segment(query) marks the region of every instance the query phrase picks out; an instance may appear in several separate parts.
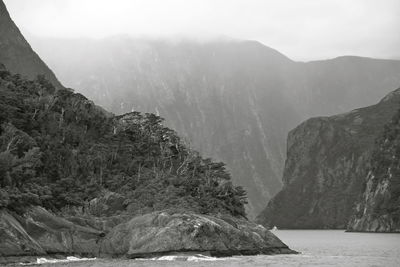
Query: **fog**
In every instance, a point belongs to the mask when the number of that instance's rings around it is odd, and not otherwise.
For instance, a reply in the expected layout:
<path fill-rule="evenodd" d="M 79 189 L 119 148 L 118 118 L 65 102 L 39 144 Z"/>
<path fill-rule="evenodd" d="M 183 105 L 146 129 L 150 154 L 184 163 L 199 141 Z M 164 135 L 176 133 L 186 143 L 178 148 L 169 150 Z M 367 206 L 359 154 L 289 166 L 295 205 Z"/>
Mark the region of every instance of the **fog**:
<path fill-rule="evenodd" d="M 164 0 L 15 0 L 5 0 L 11 16 L 26 36 L 66 37 L 89 37 L 100 38 L 112 35 L 124 34 L 157 38 L 192 38 L 198 40 L 206 40 L 222 36 L 240 39 L 250 39 L 259 41 L 278 50 L 295 60 L 305 60 L 329 58 L 344 55 L 356 55 L 381 58 L 400 58 L 400 0 L 305 0 L 301 1 L 281 0 Z"/>

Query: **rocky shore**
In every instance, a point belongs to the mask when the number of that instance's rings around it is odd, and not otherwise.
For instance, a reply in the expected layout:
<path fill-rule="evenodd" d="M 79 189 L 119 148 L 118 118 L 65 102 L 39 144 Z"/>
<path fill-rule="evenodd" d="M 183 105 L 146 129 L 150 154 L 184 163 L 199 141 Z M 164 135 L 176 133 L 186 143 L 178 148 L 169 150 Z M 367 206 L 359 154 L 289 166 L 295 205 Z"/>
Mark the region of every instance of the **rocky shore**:
<path fill-rule="evenodd" d="M 143 215 L 131 217 L 125 216 L 97 217 L 59 216 L 41 207 L 31 207 L 22 216 L 4 209 L 0 211 L 0 252 L 1 262 L 13 261 L 22 257 L 31 256 L 58 255 L 75 255 L 97 257 L 122 257 L 127 258 L 150 257 L 180 253 L 201 253 L 214 256 L 297 253 L 290 249 L 280 240 L 262 226 L 243 219 L 225 215 L 210 216 L 186 212 L 158 211 Z"/>

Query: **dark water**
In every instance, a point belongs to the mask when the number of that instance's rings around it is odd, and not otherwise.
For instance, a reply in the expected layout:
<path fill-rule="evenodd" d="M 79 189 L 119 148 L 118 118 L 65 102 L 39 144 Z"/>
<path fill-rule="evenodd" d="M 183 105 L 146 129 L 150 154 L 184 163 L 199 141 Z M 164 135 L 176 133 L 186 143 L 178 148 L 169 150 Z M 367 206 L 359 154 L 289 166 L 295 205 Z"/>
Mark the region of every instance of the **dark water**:
<path fill-rule="evenodd" d="M 293 249 L 303 253 L 296 255 L 254 256 L 249 256 L 225 258 L 210 258 L 192 257 L 185 260 L 168 257 L 163 259 L 141 260 L 95 260 L 63 263 L 43 264 L 40 266 L 80 266 L 84 267 L 95 266 L 113 267 L 116 266 L 126 267 L 141 266 L 145 267 L 154 266 L 189 266 L 193 267 L 202 266 L 355 266 L 359 267 L 364 266 L 371 266 L 400 267 L 400 234 L 355 233 L 348 233 L 338 230 L 280 230 L 273 232 Z"/>

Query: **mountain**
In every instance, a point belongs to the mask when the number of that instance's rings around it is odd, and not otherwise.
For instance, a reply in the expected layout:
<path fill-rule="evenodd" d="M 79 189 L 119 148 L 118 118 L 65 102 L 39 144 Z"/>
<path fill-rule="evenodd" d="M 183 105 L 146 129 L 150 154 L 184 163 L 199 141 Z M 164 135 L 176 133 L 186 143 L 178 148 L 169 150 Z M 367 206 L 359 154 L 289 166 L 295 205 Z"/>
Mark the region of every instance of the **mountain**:
<path fill-rule="evenodd" d="M 55 75 L 33 50 L 11 18 L 2 0 L 0 0 L 0 62 L 6 66 L 11 72 L 20 74 L 32 79 L 39 75 L 43 75 L 57 87 L 55 88 L 62 88 L 61 84 L 57 79 Z"/>
<path fill-rule="evenodd" d="M 282 92 L 272 90 L 280 81 L 278 67 L 284 68 L 291 61 L 272 49 L 266 49 L 260 44 L 255 42 L 219 43 L 209 43 L 201 45 L 194 43 L 168 44 L 162 41 L 149 43 L 126 39 L 111 40 L 103 42 L 88 43 L 81 47 L 70 48 L 67 42 L 63 49 L 71 49 L 77 51 L 73 57 L 74 63 L 66 62 L 65 69 L 70 70 L 76 83 L 75 88 L 82 88 L 81 92 L 92 97 L 96 103 L 118 114 L 138 110 L 159 114 L 166 118 L 166 125 L 174 129 L 204 155 L 226 162 L 236 184 L 244 186 L 248 192 L 253 210 L 260 210 L 268 199 L 281 188 L 280 173 L 282 167 L 284 142 L 278 143 L 279 136 L 284 135 L 292 117 L 296 117 L 296 112 L 286 104 L 281 104 L 285 99 Z M 69 57 L 67 53 L 58 50 L 57 55 Z M 271 123 L 275 128 L 267 128 Z M 85 53 L 92 53 L 86 58 Z"/>
<path fill-rule="evenodd" d="M 176 133 L 162 124 L 163 119 L 152 113 L 132 112 L 117 116 L 103 110 L 81 94 L 62 87 L 57 88 L 43 74 L 29 80 L 24 75 L 11 73 L 0 61 L 0 264 L 16 261 L 30 260 L 24 256 L 54 255 L 81 255 L 97 257 L 149 257 L 185 252 L 192 254 L 203 253 L 216 256 L 295 253 L 269 231 L 259 225 L 247 220 L 245 212 L 246 193 L 241 187 L 232 185 L 230 176 L 223 164 L 204 157 L 186 145 Z M 14 60 L 21 62 L 30 59 L 19 53 Z M 10 40 L 19 35 L 19 31 L 9 36 Z M 6 39 L 9 45 L 19 47 Z M 11 46 L 10 51 L 17 49 Z"/>
<path fill-rule="evenodd" d="M 377 141 L 371 160 L 371 167 L 366 179 L 362 196 L 356 207 L 355 212 L 348 225 L 348 230 L 353 231 L 388 232 L 400 232 L 400 169 L 399 165 L 400 147 L 400 108 L 389 123 L 385 125 L 383 132 Z M 399 94 L 400 92 L 394 92 Z"/>
<path fill-rule="evenodd" d="M 57 89 L 41 75 L 35 80 L 26 80 L 18 74 L 13 75 L 0 64 L 0 254 L 2 264 L 5 257 L 63 254 L 89 255 L 99 257 L 151 257 L 179 252 L 202 253 L 218 256 L 295 253 L 270 232 L 245 218 L 246 193 L 241 187 L 233 186 L 223 164 L 204 158 L 197 152 L 187 147 L 173 131 L 163 126 L 161 118 L 153 114 L 134 112 L 117 116 L 105 112 L 82 95 L 75 93 L 70 89 Z"/>
<path fill-rule="evenodd" d="M 175 132 L 163 126 L 161 118 L 153 114 L 136 112 L 115 116 L 105 112 L 83 96 L 66 89 L 55 90 L 54 86 L 43 78 L 31 81 L 12 75 L 6 70 L 2 69 L 0 73 L 0 178 L 0 207 L 18 211 L 28 205 L 39 205 L 51 210 L 60 210 L 67 206 L 82 206 L 89 200 L 102 195 L 105 190 L 119 193 L 125 198 L 124 205 L 130 213 L 139 214 L 149 211 L 178 207 L 202 213 L 227 213 L 237 216 L 245 216 L 244 205 L 246 194 L 242 188 L 233 186 L 223 164 L 203 158 L 198 153 L 185 146 Z"/>
<path fill-rule="evenodd" d="M 354 110 L 350 112 L 329 117 L 318 117 L 307 120 L 291 131 L 288 136 L 288 148 L 283 179 L 284 187 L 268 204 L 266 208 L 257 218 L 258 222 L 269 227 L 276 226 L 280 228 L 333 228 L 344 229 L 353 214 L 355 205 L 364 189 L 365 180 L 371 167 L 371 157 L 374 157 L 376 149 L 375 140 L 382 134 L 385 124 L 389 123 L 392 118 L 399 108 L 400 96 L 400 89 L 398 89 L 381 100 L 378 104 Z"/>
<path fill-rule="evenodd" d="M 118 114 L 135 110 L 158 113 L 166 119 L 166 124 L 188 140 L 194 147 L 205 155 L 226 162 L 236 184 L 241 185 L 247 190 L 249 198 L 248 214 L 253 217 L 264 208 L 268 200 L 280 190 L 282 185 L 281 179 L 286 155 L 286 134 L 302 121 L 312 116 L 331 115 L 374 103 L 391 88 L 396 88 L 400 83 L 400 61 L 371 59 L 351 56 L 312 62 L 295 62 L 278 52 L 257 42 L 225 39 L 205 42 L 184 41 L 149 40 L 118 36 L 99 40 L 85 39 L 31 39 L 32 44 L 65 84 L 78 90 L 92 99 L 98 104 Z"/>

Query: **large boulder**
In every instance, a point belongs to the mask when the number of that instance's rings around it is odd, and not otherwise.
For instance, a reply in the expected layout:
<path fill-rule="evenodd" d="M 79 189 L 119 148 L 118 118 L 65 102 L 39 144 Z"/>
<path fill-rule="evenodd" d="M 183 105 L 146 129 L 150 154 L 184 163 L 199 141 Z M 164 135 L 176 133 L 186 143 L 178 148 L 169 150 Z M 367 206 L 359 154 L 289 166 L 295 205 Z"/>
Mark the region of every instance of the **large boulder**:
<path fill-rule="evenodd" d="M 35 255 L 41 255 L 46 253 L 36 241 L 31 237 L 28 234 L 18 221 L 8 211 L 4 210 L 0 210 L 0 256 L 12 256 Z"/>
<path fill-rule="evenodd" d="M 261 254 L 295 253 L 291 250 L 280 240 L 262 226 L 243 219 L 239 219 L 228 216 L 220 216 L 216 217 L 191 213 L 177 213 L 165 211 L 163 212 L 156 212 L 132 218 L 130 221 L 121 224 L 112 229 L 106 236 L 102 242 L 100 250 L 102 254 L 115 255 L 122 255 L 130 258 L 145 257 L 149 257 L 179 252 L 188 252 L 205 253 L 215 256 L 248 255 Z"/>

